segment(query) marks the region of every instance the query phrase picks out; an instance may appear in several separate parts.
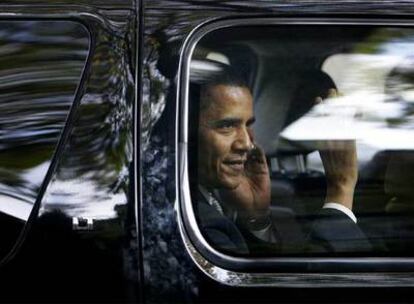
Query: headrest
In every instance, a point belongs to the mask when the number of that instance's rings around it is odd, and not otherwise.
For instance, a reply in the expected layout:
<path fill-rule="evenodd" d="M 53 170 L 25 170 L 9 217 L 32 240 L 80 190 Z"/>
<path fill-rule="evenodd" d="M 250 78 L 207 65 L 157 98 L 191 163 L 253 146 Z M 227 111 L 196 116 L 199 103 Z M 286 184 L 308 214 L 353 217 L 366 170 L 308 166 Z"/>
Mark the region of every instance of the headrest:
<path fill-rule="evenodd" d="M 390 159 L 386 170 L 385 179 L 385 183 L 384 187 L 387 194 L 401 198 L 414 198 L 414 151 L 392 151 L 390 155 Z"/>
<path fill-rule="evenodd" d="M 323 99 L 327 98 L 329 89 L 336 89 L 336 85 L 328 74 L 320 70 L 308 70 L 302 73 L 297 82 L 296 88 L 293 92 L 286 118 L 284 126 L 286 126 L 299 118 L 308 112 L 315 104 L 316 97 L 320 97 Z"/>

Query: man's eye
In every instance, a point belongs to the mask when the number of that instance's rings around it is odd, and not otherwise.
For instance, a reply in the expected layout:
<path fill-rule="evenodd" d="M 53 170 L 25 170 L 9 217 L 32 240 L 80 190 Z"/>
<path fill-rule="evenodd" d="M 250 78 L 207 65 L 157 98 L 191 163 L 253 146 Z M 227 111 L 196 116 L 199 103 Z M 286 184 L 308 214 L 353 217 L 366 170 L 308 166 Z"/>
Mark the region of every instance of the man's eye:
<path fill-rule="evenodd" d="M 230 124 L 223 124 L 221 127 L 221 129 L 229 129 L 233 127 L 234 127 L 234 125 L 229 123 Z"/>
<path fill-rule="evenodd" d="M 223 123 L 219 123 L 217 126 L 218 129 L 224 129 L 222 130 L 230 129 L 236 126 L 235 125 L 233 122 L 221 122 Z"/>

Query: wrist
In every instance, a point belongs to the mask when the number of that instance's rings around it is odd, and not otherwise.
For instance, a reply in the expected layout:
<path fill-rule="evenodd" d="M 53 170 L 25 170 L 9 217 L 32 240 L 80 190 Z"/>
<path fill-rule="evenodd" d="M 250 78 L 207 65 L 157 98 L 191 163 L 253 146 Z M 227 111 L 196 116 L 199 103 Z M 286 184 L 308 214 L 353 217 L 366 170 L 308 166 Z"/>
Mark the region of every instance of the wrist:
<path fill-rule="evenodd" d="M 325 202 L 335 202 L 344 206 L 351 210 L 352 210 L 353 204 L 354 190 L 354 186 L 336 185 L 330 185 L 327 189 L 326 197 Z"/>

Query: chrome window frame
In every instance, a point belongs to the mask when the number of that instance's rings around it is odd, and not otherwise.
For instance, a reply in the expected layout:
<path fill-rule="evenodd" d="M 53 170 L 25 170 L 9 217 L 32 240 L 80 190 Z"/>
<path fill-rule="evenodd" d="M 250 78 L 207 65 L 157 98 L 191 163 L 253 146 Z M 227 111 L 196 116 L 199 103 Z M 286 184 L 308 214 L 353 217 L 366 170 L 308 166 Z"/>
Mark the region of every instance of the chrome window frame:
<path fill-rule="evenodd" d="M 246 17 L 227 19 L 214 19 L 201 24 L 192 31 L 185 40 L 180 56 L 177 84 L 177 99 L 178 105 L 176 115 L 176 152 L 176 208 L 180 232 L 186 246 L 188 253 L 200 270 L 213 279 L 223 284 L 235 286 L 267 286 L 290 287 L 359 287 L 414 286 L 414 258 L 384 257 L 296 257 L 253 258 L 235 257 L 219 252 L 210 245 L 202 235 L 195 218 L 190 195 L 188 167 L 188 95 L 190 62 L 195 48 L 199 41 L 207 34 L 220 29 L 239 26 L 252 26 L 264 25 L 268 26 L 305 25 L 340 26 L 379 26 L 414 27 L 414 21 L 405 19 L 322 18 L 269 17 Z"/>

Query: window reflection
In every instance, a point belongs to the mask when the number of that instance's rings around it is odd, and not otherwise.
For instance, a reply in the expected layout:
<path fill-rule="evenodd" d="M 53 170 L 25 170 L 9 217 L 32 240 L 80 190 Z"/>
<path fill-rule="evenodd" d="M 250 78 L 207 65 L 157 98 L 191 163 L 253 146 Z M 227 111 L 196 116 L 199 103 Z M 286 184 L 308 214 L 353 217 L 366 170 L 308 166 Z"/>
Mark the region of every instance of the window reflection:
<path fill-rule="evenodd" d="M 82 25 L 67 21 L 1 21 L 0 26 L 0 223 L 3 232 L 0 241 L 0 257 L 8 251 L 17 239 L 22 227 L 29 216 L 48 168 L 74 98 L 75 91 L 78 84 L 88 51 L 88 34 Z"/>
<path fill-rule="evenodd" d="M 373 255 L 413 255 L 411 246 L 413 214 L 412 200 L 414 193 L 412 189 L 414 162 L 413 102 L 414 98 L 414 30 L 407 28 L 393 28 L 364 26 L 342 27 L 295 26 L 291 27 L 245 27 L 221 30 L 209 34 L 200 43 L 193 56 L 190 77 L 190 147 L 190 172 L 194 207 L 201 231 L 209 242 L 219 250 L 248 255 Z M 238 205 L 229 207 L 228 202 L 234 199 L 220 183 L 212 185 L 205 181 L 206 171 L 205 164 L 196 163 L 192 158 L 205 160 L 214 145 L 204 134 L 206 114 L 200 106 L 204 91 L 209 93 L 210 103 L 226 107 L 227 98 L 214 99 L 213 91 L 218 85 L 247 88 L 253 97 L 255 124 L 247 131 L 249 141 L 262 149 L 268 165 L 270 196 L 270 220 L 262 222 L 273 227 L 286 225 L 278 231 L 279 243 L 275 246 L 261 246 L 262 239 L 252 245 L 251 239 L 257 238 L 257 233 L 239 221 L 244 211 Z M 341 229 L 341 223 L 330 219 L 321 223 L 320 219 L 327 203 L 340 203 L 335 208 L 351 218 L 356 217 L 356 225 Z M 348 180 L 350 175 L 355 177 L 351 204 L 341 202 L 343 197 L 332 195 L 332 180 Z M 235 69 L 245 80 L 244 84 L 219 82 L 212 74 L 228 73 Z M 204 198 L 206 202 L 217 201 L 216 216 L 198 203 Z M 225 220 L 231 233 L 226 234 L 220 226 Z M 248 158 L 250 151 L 242 152 L 239 148 L 239 156 Z M 244 167 L 246 177 L 250 175 L 247 160 Z M 309 245 L 309 236 L 317 238 L 316 247 L 312 239 Z M 198 86 L 198 94 L 194 95 L 194 88 Z M 316 229 L 324 235 L 314 235 Z M 226 236 L 219 240 L 214 235 Z M 355 172 L 351 168 L 356 160 Z M 273 243 L 271 237 L 264 242 Z M 344 206 L 352 212 L 341 210 Z M 355 234 L 356 227 L 362 231 Z M 256 218 L 250 222 L 261 222 Z M 356 154 L 350 150 L 356 147 Z M 209 82 L 213 77 L 214 85 Z"/>

